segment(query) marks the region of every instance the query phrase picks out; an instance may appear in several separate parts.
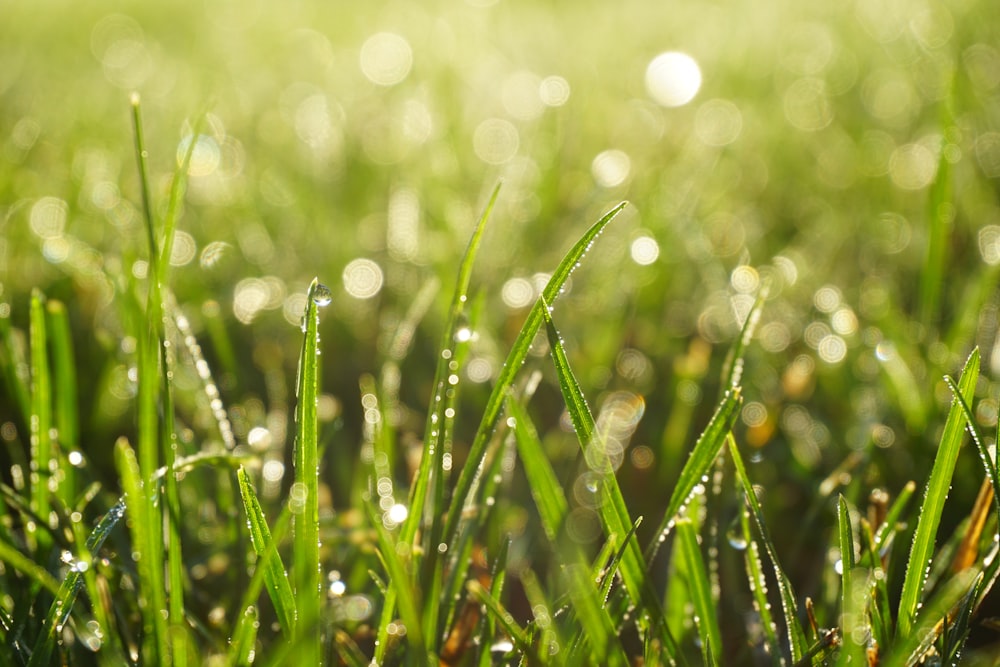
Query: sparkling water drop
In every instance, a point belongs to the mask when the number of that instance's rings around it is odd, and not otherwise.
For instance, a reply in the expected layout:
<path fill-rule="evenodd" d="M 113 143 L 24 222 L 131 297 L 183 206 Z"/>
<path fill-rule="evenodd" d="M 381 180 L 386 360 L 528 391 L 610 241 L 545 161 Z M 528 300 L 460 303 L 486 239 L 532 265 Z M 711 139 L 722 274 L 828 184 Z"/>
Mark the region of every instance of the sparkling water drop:
<path fill-rule="evenodd" d="M 315 304 L 320 307 L 324 307 L 330 304 L 333 296 L 331 290 L 326 286 L 324 284 L 318 283 L 313 291 L 312 298 Z"/>

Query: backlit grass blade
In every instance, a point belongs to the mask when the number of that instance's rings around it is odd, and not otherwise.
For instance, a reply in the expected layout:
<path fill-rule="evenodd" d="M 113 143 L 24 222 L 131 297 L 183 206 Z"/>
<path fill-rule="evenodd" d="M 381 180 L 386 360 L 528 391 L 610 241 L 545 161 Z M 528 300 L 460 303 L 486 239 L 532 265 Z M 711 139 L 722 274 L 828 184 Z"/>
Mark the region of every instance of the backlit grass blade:
<path fill-rule="evenodd" d="M 115 451 L 116 465 L 125 495 L 126 508 L 131 519 L 128 523 L 132 540 L 133 555 L 139 577 L 139 596 L 142 615 L 142 653 L 144 661 L 150 664 L 161 664 L 167 653 L 165 645 L 167 635 L 164 596 L 162 558 L 162 541 L 151 517 L 147 483 L 143 480 L 135 452 L 125 439 L 121 438 L 116 442 Z"/>
<path fill-rule="evenodd" d="M 570 366 L 560 337 L 552 321 L 548 305 L 543 296 L 541 301 L 543 306 L 542 312 L 546 327 L 552 357 L 561 391 L 582 450 L 586 452 L 588 448 L 596 444 L 599 449 L 603 450 L 598 443 L 604 436 L 597 432 L 595 421 L 578 382 Z M 632 522 L 612 468 L 608 461 L 601 461 L 605 469 L 594 470 L 602 475 L 600 482 L 600 496 L 602 501 L 597 510 L 607 534 L 623 538 L 631 533 Z M 632 548 L 626 550 L 621 565 L 620 571 L 626 587 L 633 601 L 638 604 L 645 597 L 645 604 L 652 604 L 653 600 L 647 591 L 646 566 L 637 540 L 633 537 L 630 542 Z M 653 609 L 643 609 L 643 615 L 652 613 Z"/>
<path fill-rule="evenodd" d="M 244 468 L 240 467 L 237 473 L 239 488 L 250 529 L 251 542 L 258 559 L 258 567 L 264 571 L 264 581 L 283 633 L 289 638 L 296 637 L 296 602 L 280 555 L 274 543 L 263 512 L 249 476 Z"/>
<path fill-rule="evenodd" d="M 676 556 L 685 561 L 685 570 L 688 575 L 687 584 L 695 615 L 695 620 L 702 647 L 703 665 L 721 665 L 722 651 L 721 631 L 717 611 L 717 605 L 712 596 L 708 573 L 698 540 L 698 536 L 692 521 L 687 517 L 676 520 L 677 529 L 675 551 Z"/>
<path fill-rule="evenodd" d="M 467 461 L 460 473 L 449 505 L 443 536 L 444 543 L 451 545 L 458 530 L 464 505 L 475 481 L 496 423 L 500 416 L 505 400 L 517 374 L 525 360 L 532 342 L 543 323 L 543 303 L 540 299 L 533 306 L 514 343 L 495 383 L 467 457 Z M 550 304 L 555 303 L 566 282 L 606 226 L 619 214 L 626 204 L 622 202 L 597 221 L 575 244 L 556 268 L 543 291 L 544 300 Z"/>
<path fill-rule="evenodd" d="M 741 328 L 740 334 L 735 344 L 730 348 L 723 366 L 723 383 L 720 390 L 725 391 L 740 386 L 742 377 L 744 361 L 744 353 L 751 340 L 762 313 L 763 305 L 769 292 L 765 285 L 759 292 Z"/>
<path fill-rule="evenodd" d="M 33 290 L 30 308 L 30 331 L 29 344 L 31 364 L 31 417 L 30 432 L 31 448 L 30 471 L 31 487 L 31 508 L 43 522 L 49 525 L 50 500 L 49 477 L 51 473 L 50 461 L 53 456 L 51 436 L 52 418 L 52 392 L 47 345 L 47 330 L 44 311 L 44 298 L 38 290 Z M 43 530 L 34 535 L 29 531 L 29 540 L 37 539 L 41 558 L 45 556 L 49 539 L 47 532 Z"/>
<path fill-rule="evenodd" d="M 125 503 L 119 502 L 104 515 L 86 540 L 87 559 L 74 562 L 71 566 L 58 590 L 46 617 L 33 649 L 29 667 L 45 667 L 50 664 L 50 657 L 63 628 L 72 611 L 78 593 L 83 584 L 83 578 L 107 537 L 125 513 Z"/>
<path fill-rule="evenodd" d="M 1000 516 L 1000 471 L 998 471 L 998 462 L 990 452 L 986 440 L 982 437 L 976 424 L 976 420 L 971 411 L 970 404 L 964 397 L 959 388 L 949 376 L 944 379 L 951 390 L 955 399 L 959 404 L 965 417 L 967 429 L 975 444 L 985 471 L 988 480 L 993 492 L 993 503 Z"/>
<path fill-rule="evenodd" d="M 910 481 L 902 489 L 895 500 L 890 507 L 883 522 L 876 532 L 874 542 L 877 549 L 882 550 L 895 538 L 899 531 L 899 522 L 903 512 L 913 495 L 916 489 L 916 482 Z"/>
<path fill-rule="evenodd" d="M 733 387 L 725 393 L 708 425 L 694 446 L 674 488 L 665 513 L 651 543 L 646 550 L 646 562 L 652 563 L 660 546 L 671 529 L 677 515 L 689 501 L 691 495 L 698 484 L 704 484 L 703 479 L 707 476 L 725 441 L 737 416 L 742 400 L 740 387 Z"/>
<path fill-rule="evenodd" d="M 765 652 L 771 656 L 773 665 L 779 666 L 784 664 L 783 653 L 778 638 L 777 631 L 767 594 L 767 583 L 758 543 L 751 530 L 749 509 L 745 503 L 741 509 L 739 518 L 741 535 L 736 542 L 736 547 L 745 546 L 745 563 L 747 578 L 755 610 L 759 614 L 762 637 Z"/>
<path fill-rule="evenodd" d="M 61 462 L 65 462 L 65 455 L 77 449 L 79 427 L 76 366 L 73 352 L 72 337 L 66 306 L 61 301 L 49 300 L 47 304 L 47 320 L 52 358 L 52 363 L 54 422 L 61 452 Z M 61 463 L 60 468 L 64 476 L 57 491 L 65 506 L 72 506 L 75 501 L 77 490 L 75 466 Z"/>
<path fill-rule="evenodd" d="M 952 402 L 927 486 L 918 519 L 907 564 L 897 617 L 897 637 L 905 640 L 913 630 L 915 617 L 924 593 L 924 586 L 933 552 L 938 528 L 963 438 L 966 420 L 960 401 L 956 398 Z M 979 373 L 980 356 L 977 348 L 968 358 L 958 384 L 959 396 L 968 402 L 972 400 Z"/>
<path fill-rule="evenodd" d="M 556 545 L 568 512 L 568 502 L 558 479 L 544 450 L 538 435 L 526 411 L 517 401 L 508 400 L 507 409 L 514 421 L 514 434 L 520 460 L 523 466 L 530 490 L 538 511 L 543 530 L 550 543 Z"/>
<path fill-rule="evenodd" d="M 589 568 L 581 561 L 565 566 L 562 570 L 570 600 L 586 640 L 587 654 L 596 664 L 628 666 L 628 660 L 618 640 L 617 633 L 599 595 L 600 592 L 590 574 Z"/>
<path fill-rule="evenodd" d="M 445 420 L 445 402 L 446 380 L 450 374 L 449 364 L 452 350 L 468 298 L 468 293 L 473 267 L 485 228 L 499 194 L 500 183 L 494 189 L 469 241 L 460 264 L 448 316 L 439 350 L 433 385 L 435 393 L 428 411 L 428 417 L 425 429 L 424 451 L 414 485 L 412 489 L 408 516 L 401 528 L 400 537 L 402 541 L 412 543 L 425 514 L 424 510 L 428 497 L 436 497 L 436 491 L 431 484 L 442 484 L 440 464 L 444 453 L 443 448 L 442 427 Z M 440 513 L 431 511 L 432 516 Z"/>
<path fill-rule="evenodd" d="M 304 318 L 303 343 L 298 366 L 295 445 L 294 458 L 295 477 L 289 500 L 293 517 L 293 588 L 295 596 L 297 625 L 303 664 L 318 664 L 320 653 L 320 635 L 321 587 L 319 547 L 318 470 L 318 436 L 317 405 L 319 390 L 318 365 L 318 341 L 319 303 L 329 303 L 329 290 L 314 278 L 308 290 Z"/>
<path fill-rule="evenodd" d="M 787 575 L 781 566 L 777 555 L 777 551 L 770 538 L 764 518 L 762 509 L 753 486 L 747 474 L 746 469 L 734 438 L 729 434 L 728 443 L 738 483 L 742 486 L 744 497 L 765 549 L 771 561 L 778 587 L 782 608 L 783 618 L 787 633 L 792 661 L 797 662 L 804 657 L 807 649 L 807 641 L 798 617 L 798 607 L 792 587 Z"/>
<path fill-rule="evenodd" d="M 867 612 L 864 602 L 867 582 L 857 576 L 865 571 L 857 568 L 855 553 L 855 545 L 849 507 L 844 495 L 838 497 L 838 532 L 841 557 L 841 613 L 840 617 L 841 643 L 838 665 L 864 664 L 865 658 L 865 631 L 869 624 L 866 622 Z"/>
<path fill-rule="evenodd" d="M 257 632 L 259 625 L 259 614 L 256 606 L 252 605 L 246 607 L 237 622 L 231 641 L 229 649 L 229 660 L 228 664 L 232 667 L 244 667 L 253 663 L 255 656 L 255 644 L 257 640 Z"/>

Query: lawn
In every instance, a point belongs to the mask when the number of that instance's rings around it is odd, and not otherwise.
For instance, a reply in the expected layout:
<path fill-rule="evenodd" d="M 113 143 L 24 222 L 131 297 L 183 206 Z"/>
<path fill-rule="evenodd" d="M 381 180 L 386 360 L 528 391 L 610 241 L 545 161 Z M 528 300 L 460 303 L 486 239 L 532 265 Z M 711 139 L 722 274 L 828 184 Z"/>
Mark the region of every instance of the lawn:
<path fill-rule="evenodd" d="M 539 664 L 818 665 L 997 664 L 1000 485 L 996 462 L 1000 383 L 1000 23 L 986 0 L 840 3 L 530 2 L 523 0 L 271 4 L 263 2 L 82 3 L 0 2 L 0 663 L 15 665 Z"/>

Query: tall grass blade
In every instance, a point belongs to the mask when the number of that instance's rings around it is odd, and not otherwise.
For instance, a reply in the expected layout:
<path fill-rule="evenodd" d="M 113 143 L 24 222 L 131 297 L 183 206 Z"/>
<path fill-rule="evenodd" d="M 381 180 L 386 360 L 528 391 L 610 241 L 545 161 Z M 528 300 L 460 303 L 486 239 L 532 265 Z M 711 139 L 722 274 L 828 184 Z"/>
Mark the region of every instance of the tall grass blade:
<path fill-rule="evenodd" d="M 463 507 L 478 476 L 487 447 L 509 391 L 517 374 L 525 360 L 532 342 L 543 322 L 543 304 L 540 299 L 533 306 L 514 343 L 495 383 L 467 457 L 467 461 L 460 473 L 450 501 L 443 533 L 443 542 L 450 545 L 455 539 L 461 520 Z M 623 202 L 612 209 L 599 220 L 578 240 L 556 268 L 543 291 L 544 300 L 551 304 L 556 301 L 566 282 L 596 239 L 611 221 L 619 214 L 627 203 Z"/>
<path fill-rule="evenodd" d="M 535 502 L 543 530 L 550 543 L 556 546 L 568 512 L 568 502 L 558 478 L 555 473 L 543 448 L 538 435 L 527 412 L 517 401 L 507 400 L 507 411 L 513 419 L 515 439 L 519 456 L 527 478 L 530 491 Z"/>
<path fill-rule="evenodd" d="M 722 658 L 722 636 L 717 611 L 718 607 L 712 595 L 707 568 L 702 554 L 694 524 L 689 518 L 680 518 L 676 523 L 677 534 L 676 555 L 685 561 L 685 569 L 689 577 L 687 582 L 695 615 L 695 621 L 701 641 L 703 665 L 720 665 Z"/>
<path fill-rule="evenodd" d="M 294 456 L 295 476 L 289 499 L 293 517 L 293 587 L 296 604 L 296 614 L 303 664 L 318 664 L 320 653 L 320 636 L 321 586 L 319 548 L 318 471 L 318 434 L 317 405 L 319 390 L 318 365 L 318 313 L 319 303 L 327 303 L 328 289 L 314 278 L 308 290 L 304 318 L 304 337 L 298 366 L 295 449 Z"/>
<path fill-rule="evenodd" d="M 52 363 L 54 421 L 60 449 L 62 453 L 60 469 L 64 476 L 58 490 L 59 496 L 66 507 L 73 506 L 78 491 L 76 477 L 75 466 L 65 463 L 65 455 L 79 447 L 79 427 L 76 364 L 74 357 L 69 319 L 65 305 L 61 301 L 49 300 L 47 304 L 47 320 L 52 358 Z"/>
<path fill-rule="evenodd" d="M 107 537 L 125 513 L 125 503 L 120 501 L 104 515 L 86 540 L 87 559 L 75 561 L 71 566 L 59 589 L 44 621 L 42 629 L 37 638 L 28 667 L 44 667 L 50 664 L 50 657 L 65 624 L 71 613 L 78 593 L 83 584 L 84 574 L 89 569 L 91 561 L 95 558 Z"/>
<path fill-rule="evenodd" d="M 799 662 L 806 654 L 807 641 L 798 617 L 798 606 L 789 578 L 780 564 L 775 547 L 769 535 L 761 506 L 740 454 L 734 438 L 729 434 L 728 439 L 729 450 L 733 460 L 738 483 L 742 486 L 746 502 L 771 563 L 777 583 L 782 607 L 783 619 L 787 634 L 792 662 Z"/>
<path fill-rule="evenodd" d="M 280 555 L 272 538 L 267 522 L 248 474 L 241 466 L 237 472 L 239 488 L 248 520 L 252 545 L 258 559 L 258 567 L 263 570 L 265 584 L 283 632 L 288 639 L 296 636 L 296 601 Z"/>
<path fill-rule="evenodd" d="M 838 658 L 838 665 L 864 664 L 865 658 L 865 645 L 860 643 L 867 634 L 867 610 L 864 604 L 867 580 L 857 578 L 864 570 L 856 569 L 858 564 L 855 555 L 855 544 L 849 506 L 844 496 L 840 495 L 838 499 L 838 532 L 841 557 L 841 611 L 839 624 L 841 637 L 841 648 Z"/>
<path fill-rule="evenodd" d="M 959 404 L 965 417 L 967 429 L 975 445 L 986 474 L 988 482 L 993 491 L 992 496 L 993 503 L 1000 517 L 1000 469 L 998 469 L 998 462 L 990 451 L 987 442 L 979 431 L 975 418 L 971 411 L 970 405 L 952 378 L 945 376 L 945 380 L 955 399 Z"/>
<path fill-rule="evenodd" d="M 559 385 L 583 453 L 596 449 L 602 457 L 604 450 L 602 443 L 604 435 L 597 431 L 595 421 L 578 382 L 570 366 L 560 337 L 553 323 L 549 307 L 543 295 L 541 300 L 551 354 L 555 367 Z M 597 509 L 603 525 L 609 536 L 614 536 L 619 540 L 631 534 L 632 521 L 610 462 L 597 459 L 595 471 L 602 475 L 600 482 L 600 493 L 601 501 Z M 647 569 L 638 542 L 633 536 L 629 542 L 621 563 L 620 572 L 628 592 L 634 603 L 642 605 L 644 615 L 653 614 L 656 606 L 655 596 L 651 594 L 645 574 Z"/>
<path fill-rule="evenodd" d="M 420 594 L 413 586 L 411 573 L 412 565 L 411 552 L 412 548 L 410 544 L 394 540 L 383 524 L 381 516 L 377 516 L 370 508 L 370 519 L 376 530 L 380 558 L 390 582 L 395 582 L 392 588 L 395 594 L 399 612 L 406 629 L 406 639 L 413 653 L 410 657 L 414 664 L 421 664 L 430 657 L 425 656 L 424 637 L 420 612 L 421 607 Z"/>
<path fill-rule="evenodd" d="M 162 552 L 163 547 L 157 525 L 153 523 L 148 486 L 153 483 L 151 478 L 143 478 L 135 452 L 125 439 L 121 438 L 116 442 L 115 451 L 116 465 L 125 495 L 126 509 L 131 519 L 128 523 L 132 540 L 133 554 L 139 578 L 139 605 L 142 616 L 142 651 L 143 661 L 152 664 L 162 664 L 166 656 L 165 644 L 167 635 L 162 573 L 162 558 L 154 557 Z"/>
<path fill-rule="evenodd" d="M 972 400 L 979 374 L 980 354 L 976 348 L 968 358 L 958 384 L 959 391 L 954 400 L 948 414 L 938 450 L 926 488 L 906 568 L 897 617 L 897 637 L 905 640 L 913 630 L 916 614 L 925 591 L 924 587 L 933 552 L 937 531 L 962 442 L 966 421 L 959 397 L 967 402 Z"/>
<path fill-rule="evenodd" d="M 48 343 L 44 306 L 44 298 L 39 290 L 34 290 L 31 297 L 29 346 L 31 363 L 30 477 L 31 483 L 31 509 L 49 527 L 51 501 L 50 497 L 49 480 L 52 470 L 50 463 L 53 457 L 51 434 L 52 422 L 52 390 L 47 347 Z M 35 535 L 29 527 L 29 540 L 37 540 L 40 556 L 44 558 L 51 541 L 46 530 L 38 531 Z"/>

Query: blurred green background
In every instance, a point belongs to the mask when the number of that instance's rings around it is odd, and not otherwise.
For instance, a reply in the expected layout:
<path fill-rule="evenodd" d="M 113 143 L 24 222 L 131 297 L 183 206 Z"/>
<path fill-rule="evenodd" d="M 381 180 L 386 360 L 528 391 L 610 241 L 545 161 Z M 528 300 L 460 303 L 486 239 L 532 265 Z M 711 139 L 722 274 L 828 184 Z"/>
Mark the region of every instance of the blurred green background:
<path fill-rule="evenodd" d="M 396 328 L 426 285 L 441 285 L 401 367 L 401 401 L 394 421 L 403 442 L 418 446 L 448 293 L 474 222 L 498 178 L 504 183 L 473 278 L 484 307 L 464 385 L 467 403 L 478 406 L 546 275 L 583 230 L 622 198 L 632 203 L 595 246 L 553 315 L 595 411 L 616 401 L 628 407 L 638 428 L 622 434 L 621 474 L 635 514 L 659 514 L 680 463 L 716 403 L 723 359 L 761 287 L 768 286 L 766 305 L 745 365 L 741 440 L 758 451 L 751 474 L 766 490 L 777 544 L 798 544 L 809 527 L 833 528 L 835 490 L 847 488 L 861 501 L 878 485 L 895 494 L 907 479 L 925 479 L 950 395 L 941 376 L 955 373 L 974 344 L 982 347 L 986 361 L 975 414 L 991 441 L 997 425 L 1000 232 L 1000 20 L 989 0 L 840 2 L 529 2 L 522 0 L 427 2 L 19 2 L 0 1 L 0 316 L 23 329 L 32 287 L 70 303 L 81 375 L 94 389 L 82 392 L 85 452 L 96 464 L 109 463 L 114 437 L 131 429 L 130 348 L 115 305 L 128 275 L 142 278 L 148 270 L 128 95 L 140 93 L 157 208 L 164 208 L 171 175 L 186 147 L 196 140 L 185 209 L 175 247 L 170 286 L 216 374 L 238 441 L 284 447 L 305 288 L 317 275 L 335 294 L 322 319 L 326 433 L 330 447 L 358 449 L 364 431 L 358 378 L 379 372 Z M 555 460 L 572 461 L 576 451 L 555 386 L 545 383 L 534 406 Z M 966 515 L 982 477 L 972 452 L 959 462 L 954 517 Z M 346 503 L 361 463 L 326 470 L 335 508 Z M 0 395 L 0 434 L 11 447 L 27 442 L 8 394 Z M 188 441 L 217 438 L 192 408 Z M 799 574 L 803 594 L 819 584 L 813 557 Z M 459 418 L 460 435 L 474 431 L 478 413 L 468 409 Z M 552 373 L 541 353 L 532 366 Z"/>

